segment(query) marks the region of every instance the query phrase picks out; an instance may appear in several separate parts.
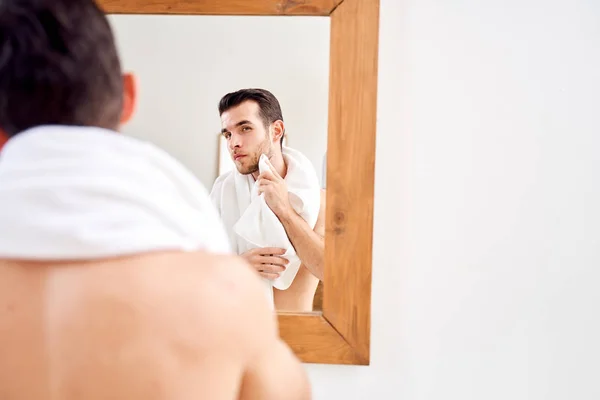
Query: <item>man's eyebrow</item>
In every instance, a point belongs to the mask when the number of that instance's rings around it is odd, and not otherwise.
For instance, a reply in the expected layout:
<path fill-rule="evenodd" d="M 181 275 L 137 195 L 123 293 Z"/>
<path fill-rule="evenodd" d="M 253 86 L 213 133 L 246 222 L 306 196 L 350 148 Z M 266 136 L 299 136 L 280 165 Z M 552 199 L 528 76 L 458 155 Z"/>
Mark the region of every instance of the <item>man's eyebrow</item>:
<path fill-rule="evenodd" d="M 253 124 L 248 120 L 244 120 L 237 122 L 235 125 L 235 127 L 237 127 L 248 124 Z M 221 131 L 221 133 L 224 133 L 228 132 L 228 129 L 224 128 Z"/>

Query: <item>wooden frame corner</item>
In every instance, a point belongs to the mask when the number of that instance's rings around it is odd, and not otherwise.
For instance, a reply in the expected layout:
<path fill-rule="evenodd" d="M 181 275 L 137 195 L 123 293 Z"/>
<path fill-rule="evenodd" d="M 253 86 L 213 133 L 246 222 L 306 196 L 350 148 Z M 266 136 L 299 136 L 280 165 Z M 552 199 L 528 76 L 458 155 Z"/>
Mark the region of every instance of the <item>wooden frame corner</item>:
<path fill-rule="evenodd" d="M 370 365 L 371 287 L 374 181 L 377 93 L 379 21 L 379 0 L 249 0 L 97 0 L 107 14 L 185 14 L 208 15 L 298 15 L 329 16 L 331 20 L 327 174 L 325 260 L 323 311 L 316 313 L 278 313 L 280 334 L 301 360 L 308 363 Z"/>

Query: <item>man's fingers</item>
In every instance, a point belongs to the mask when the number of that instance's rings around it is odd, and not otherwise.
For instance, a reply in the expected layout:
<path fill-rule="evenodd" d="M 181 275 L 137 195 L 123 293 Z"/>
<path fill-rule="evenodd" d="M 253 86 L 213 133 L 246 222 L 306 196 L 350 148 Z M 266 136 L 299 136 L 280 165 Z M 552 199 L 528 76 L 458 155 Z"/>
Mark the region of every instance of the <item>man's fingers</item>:
<path fill-rule="evenodd" d="M 285 267 L 289 262 L 288 260 L 282 257 L 272 256 L 262 256 L 260 262 L 263 264 L 268 264 L 277 265 Z"/>
<path fill-rule="evenodd" d="M 280 265 L 268 264 L 262 264 L 258 266 L 258 270 L 259 272 L 270 273 L 277 273 L 277 274 L 281 273 L 285 271 L 285 267 Z"/>
<path fill-rule="evenodd" d="M 272 171 L 268 170 L 266 170 L 258 176 L 257 180 L 259 180 L 263 179 L 267 181 L 272 181 L 276 180 L 276 176 Z"/>
<path fill-rule="evenodd" d="M 264 273 L 260 273 L 260 275 L 264 278 L 271 280 L 275 280 L 279 278 L 279 274 Z"/>
<path fill-rule="evenodd" d="M 282 255 L 285 254 L 286 250 L 281 248 L 268 247 L 266 248 L 261 248 L 259 254 L 266 256 L 278 255 Z"/>
<path fill-rule="evenodd" d="M 278 180 L 281 180 L 282 178 L 277 172 L 275 168 L 273 166 L 269 159 L 267 159 L 266 162 L 270 168 L 272 170 L 267 172 L 271 172 L 274 177 Z"/>
<path fill-rule="evenodd" d="M 259 182 L 258 189 L 259 194 L 266 191 L 272 184 L 272 182 L 264 180 L 262 180 Z"/>
<path fill-rule="evenodd" d="M 263 251 L 263 249 L 261 248 L 253 248 L 255 249 L 251 249 L 249 252 L 255 255 L 262 255 Z"/>

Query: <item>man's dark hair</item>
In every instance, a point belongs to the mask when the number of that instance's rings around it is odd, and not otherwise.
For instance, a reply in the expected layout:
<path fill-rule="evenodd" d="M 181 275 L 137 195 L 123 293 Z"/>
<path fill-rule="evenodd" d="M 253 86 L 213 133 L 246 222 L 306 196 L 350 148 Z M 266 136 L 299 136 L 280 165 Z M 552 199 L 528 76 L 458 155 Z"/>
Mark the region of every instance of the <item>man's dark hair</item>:
<path fill-rule="evenodd" d="M 253 101 L 258 104 L 260 116 L 263 121 L 265 128 L 268 128 L 270 124 L 278 120 L 283 121 L 283 118 L 280 104 L 276 97 L 269 91 L 265 89 L 253 88 L 242 89 L 235 92 L 229 93 L 222 97 L 219 103 L 219 114 L 221 115 L 228 110 L 237 106 L 246 101 Z M 279 143 L 283 146 L 283 140 L 284 136 L 283 134 Z"/>
<path fill-rule="evenodd" d="M 122 110 L 123 84 L 121 67 L 112 31 L 105 15 L 93 0 L 0 0 L 0 127 L 10 137 L 22 131 L 39 125 L 50 124 L 92 126 L 114 129 L 118 126 Z"/>

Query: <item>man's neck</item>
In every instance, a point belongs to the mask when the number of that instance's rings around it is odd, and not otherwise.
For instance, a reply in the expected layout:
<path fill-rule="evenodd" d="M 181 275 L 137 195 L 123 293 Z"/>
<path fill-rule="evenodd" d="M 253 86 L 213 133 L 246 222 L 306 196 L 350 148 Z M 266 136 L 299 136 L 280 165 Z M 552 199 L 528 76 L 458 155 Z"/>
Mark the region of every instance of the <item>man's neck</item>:
<path fill-rule="evenodd" d="M 287 173 L 287 166 L 281 153 L 279 152 L 275 154 L 269 159 L 269 160 L 272 165 L 277 173 L 278 174 L 284 179 Z M 260 171 L 255 171 L 252 175 L 255 180 L 257 179 L 260 174 Z"/>

